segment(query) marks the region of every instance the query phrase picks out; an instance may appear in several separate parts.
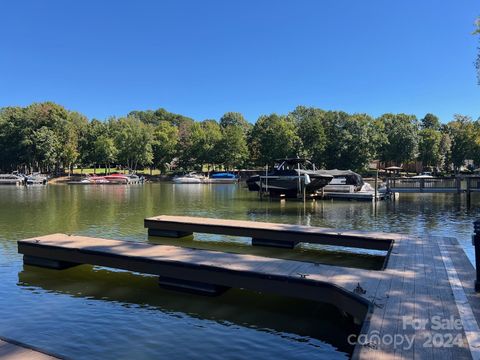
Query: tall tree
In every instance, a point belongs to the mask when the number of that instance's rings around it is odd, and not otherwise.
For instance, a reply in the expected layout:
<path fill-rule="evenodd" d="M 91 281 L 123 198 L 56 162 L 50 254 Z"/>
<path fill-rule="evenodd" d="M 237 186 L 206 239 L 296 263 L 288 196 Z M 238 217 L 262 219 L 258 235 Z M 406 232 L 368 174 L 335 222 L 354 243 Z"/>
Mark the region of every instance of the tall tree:
<path fill-rule="evenodd" d="M 441 147 L 442 135 L 439 131 L 432 128 L 428 127 L 423 129 L 419 132 L 419 158 L 424 166 L 430 166 L 437 167 L 441 165 L 442 159 Z"/>
<path fill-rule="evenodd" d="M 288 115 L 294 119 L 294 120 L 298 129 L 298 136 L 300 137 L 302 145 L 302 151 L 303 155 L 313 160 L 319 167 L 325 164 L 325 155 L 324 153 L 327 141 L 325 130 L 324 118 L 325 116 L 325 111 L 314 108 L 309 108 L 302 106 L 298 106 Z"/>
<path fill-rule="evenodd" d="M 421 119 L 421 125 L 422 129 L 426 129 L 439 130 L 441 126 L 440 121 L 438 117 L 430 113 L 427 113 L 424 118 Z"/>
<path fill-rule="evenodd" d="M 145 124 L 135 117 L 129 116 L 131 117 L 121 118 L 117 121 L 112 123 L 116 148 L 118 149 L 118 160 L 130 170 L 136 171 L 136 170 L 139 165 L 146 166 L 151 165 L 153 158 L 152 146 L 153 138 L 151 126 Z"/>
<path fill-rule="evenodd" d="M 169 122 L 165 121 L 161 121 L 155 128 L 153 135 L 154 141 L 153 139 L 152 147 L 154 159 L 153 160 L 154 165 L 162 171 L 165 171 L 171 164 L 176 154 L 176 149 L 178 142 L 178 129 L 173 125 Z"/>
<path fill-rule="evenodd" d="M 252 126 L 244 117 L 241 113 L 237 112 L 226 112 L 220 119 L 219 123 L 221 127 L 221 128 L 225 128 L 229 126 L 234 126 L 239 127 L 245 132 L 243 133 L 247 133 Z"/>
<path fill-rule="evenodd" d="M 412 115 L 400 114 L 383 114 L 378 120 L 384 123 L 385 130 L 387 141 L 384 145 L 381 154 L 382 159 L 386 161 L 393 161 L 398 165 L 412 160 L 417 157 L 418 145 L 418 125 L 416 117 Z"/>
<path fill-rule="evenodd" d="M 474 134 L 474 128 L 472 120 L 470 117 L 457 114 L 454 115 L 454 120 L 447 125 L 448 130 L 451 141 L 451 159 L 454 166 L 454 170 L 458 172 L 465 162 L 465 160 L 470 159 L 473 155 L 475 145 Z"/>
<path fill-rule="evenodd" d="M 259 165 L 272 164 L 275 159 L 296 156 L 301 147 L 301 141 L 297 134 L 296 128 L 294 120 L 290 117 L 273 114 L 266 116 L 260 116 L 253 128 L 251 134 L 250 142 L 253 160 Z"/>
<path fill-rule="evenodd" d="M 222 128 L 222 137 L 218 144 L 218 150 L 217 150 L 219 162 L 224 165 L 227 169 L 238 168 L 244 164 L 248 157 L 248 150 L 245 133 L 240 126 L 234 125 L 228 125 Z"/>

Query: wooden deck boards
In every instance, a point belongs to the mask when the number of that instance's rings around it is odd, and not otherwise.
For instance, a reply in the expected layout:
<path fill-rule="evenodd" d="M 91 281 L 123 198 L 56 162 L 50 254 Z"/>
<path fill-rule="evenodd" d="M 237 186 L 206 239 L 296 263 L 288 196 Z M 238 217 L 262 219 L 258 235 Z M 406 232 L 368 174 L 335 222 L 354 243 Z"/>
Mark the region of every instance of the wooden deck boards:
<path fill-rule="evenodd" d="M 270 258 L 251 255 L 192 249 L 163 245 L 154 245 L 143 243 L 94 238 L 61 234 L 53 234 L 45 236 L 18 241 L 19 252 L 29 256 L 80 264 L 86 263 L 96 265 L 107 266 L 185 280 L 197 281 L 215 285 L 271 292 L 289 296 L 321 301 L 341 306 L 345 304 L 345 311 L 358 319 L 363 318 L 368 309 L 368 302 L 353 292 L 358 283 L 378 281 L 381 272 Z"/>
<path fill-rule="evenodd" d="M 452 290 L 452 286 L 447 273 L 448 260 L 443 257 L 441 252 L 442 238 L 434 237 L 410 239 L 395 243 L 388 265 L 384 272 L 388 275 L 380 280 L 376 293 L 372 300 L 381 306 L 373 306 L 372 311 L 364 323 L 360 334 L 374 340 L 383 339 L 378 343 L 372 343 L 356 347 L 353 355 L 353 359 L 466 359 L 479 358 L 474 356 L 465 335 L 465 330 L 470 326 L 461 315 Z M 469 290 L 473 290 L 474 271 L 463 251 L 457 244 L 451 255 L 452 259 L 457 258 L 455 268 L 467 269 L 461 272 L 464 282 L 469 284 Z M 435 327 L 434 319 L 435 315 L 440 320 L 458 319 L 462 320 L 461 328 L 440 329 Z M 413 345 L 389 343 L 389 336 L 396 337 L 400 340 L 413 339 Z M 450 338 L 458 335 L 461 343 L 456 343 L 451 347 L 447 344 Z M 427 321 L 426 325 L 414 328 L 409 321 Z M 469 303 L 480 302 L 477 294 L 470 292 Z M 432 338 L 438 340 L 438 347 L 430 341 Z"/>
<path fill-rule="evenodd" d="M 58 357 L 56 357 L 25 346 L 20 344 L 20 343 L 8 341 L 0 339 L 0 358 L 3 360 L 52 360 L 61 359 Z"/>

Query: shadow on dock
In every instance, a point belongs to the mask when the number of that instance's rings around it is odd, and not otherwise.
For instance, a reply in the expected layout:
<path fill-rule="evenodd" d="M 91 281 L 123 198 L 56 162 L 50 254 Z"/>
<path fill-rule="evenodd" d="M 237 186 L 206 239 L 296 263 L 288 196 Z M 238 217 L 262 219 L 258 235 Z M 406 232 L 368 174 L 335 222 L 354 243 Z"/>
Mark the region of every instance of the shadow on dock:
<path fill-rule="evenodd" d="M 148 237 L 148 243 L 156 245 L 165 245 L 178 246 L 186 248 L 218 251 L 231 253 L 255 255 L 271 258 L 301 261 L 346 267 L 359 268 L 371 270 L 381 270 L 384 264 L 386 254 L 383 252 L 352 252 L 352 249 L 341 248 L 312 244 L 300 244 L 294 249 L 286 249 L 270 247 L 250 246 L 250 239 L 223 235 L 214 236 L 217 240 L 212 241 L 212 235 L 206 236 L 201 236 L 204 234 L 195 234 L 195 236 L 187 236 L 180 238 L 174 238 L 151 236 Z"/>

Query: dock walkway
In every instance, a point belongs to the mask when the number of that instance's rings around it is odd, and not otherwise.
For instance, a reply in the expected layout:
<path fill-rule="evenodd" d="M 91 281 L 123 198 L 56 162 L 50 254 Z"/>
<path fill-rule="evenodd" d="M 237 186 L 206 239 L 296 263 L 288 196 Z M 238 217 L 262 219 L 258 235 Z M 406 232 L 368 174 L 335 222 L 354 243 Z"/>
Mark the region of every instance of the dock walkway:
<path fill-rule="evenodd" d="M 5 340 L 0 337 L 0 359 L 5 360 L 56 360 L 60 359 L 60 358 L 40 351 L 31 347 L 29 347 L 23 344 L 9 340 Z"/>
<path fill-rule="evenodd" d="M 352 334 L 349 340 L 355 345 L 353 359 L 480 359 L 480 297 L 474 291 L 475 271 L 455 239 L 426 236 L 418 237 L 408 237 L 403 235 L 337 231 L 329 229 L 332 235 L 326 238 L 331 242 L 335 233 L 339 242 L 344 236 L 352 243 L 356 237 L 361 242 L 362 236 L 390 241 L 391 245 L 385 268 L 379 271 L 358 269 L 240 254 L 235 254 L 132 242 L 56 234 L 18 241 L 18 246 L 26 264 L 60 268 L 86 263 L 158 275 L 161 285 L 186 290 L 200 290 L 214 294 L 232 287 L 332 303 L 362 324 L 360 334 Z M 289 226 L 277 224 L 279 229 L 284 226 L 287 232 L 293 230 Z M 258 223 L 258 229 L 263 229 L 264 224 Z M 321 230 L 323 236 L 328 230 Z"/>
<path fill-rule="evenodd" d="M 198 217 L 162 215 L 145 219 L 144 224 L 150 236 L 178 237 L 190 235 L 195 232 L 237 236 L 251 237 L 254 244 L 267 244 L 281 246 L 282 244 L 295 245 L 300 242 L 375 250 L 388 251 L 391 247 L 394 240 L 398 240 L 403 236 L 396 234 L 389 234 L 378 232 L 348 231 L 342 231 L 333 229 L 298 225 L 221 219 Z"/>

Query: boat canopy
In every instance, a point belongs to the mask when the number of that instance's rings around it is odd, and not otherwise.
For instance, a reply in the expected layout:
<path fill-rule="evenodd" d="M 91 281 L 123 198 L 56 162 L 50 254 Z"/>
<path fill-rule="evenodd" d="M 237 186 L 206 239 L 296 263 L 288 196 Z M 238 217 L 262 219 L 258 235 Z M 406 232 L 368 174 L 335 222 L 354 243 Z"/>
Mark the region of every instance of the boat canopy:
<path fill-rule="evenodd" d="M 349 185 L 362 186 L 364 183 L 363 179 L 361 175 L 350 170 L 342 170 L 334 169 L 332 170 L 317 170 L 318 173 L 326 175 L 330 175 L 334 177 L 335 178 L 344 177 L 346 180 L 346 185 Z"/>

